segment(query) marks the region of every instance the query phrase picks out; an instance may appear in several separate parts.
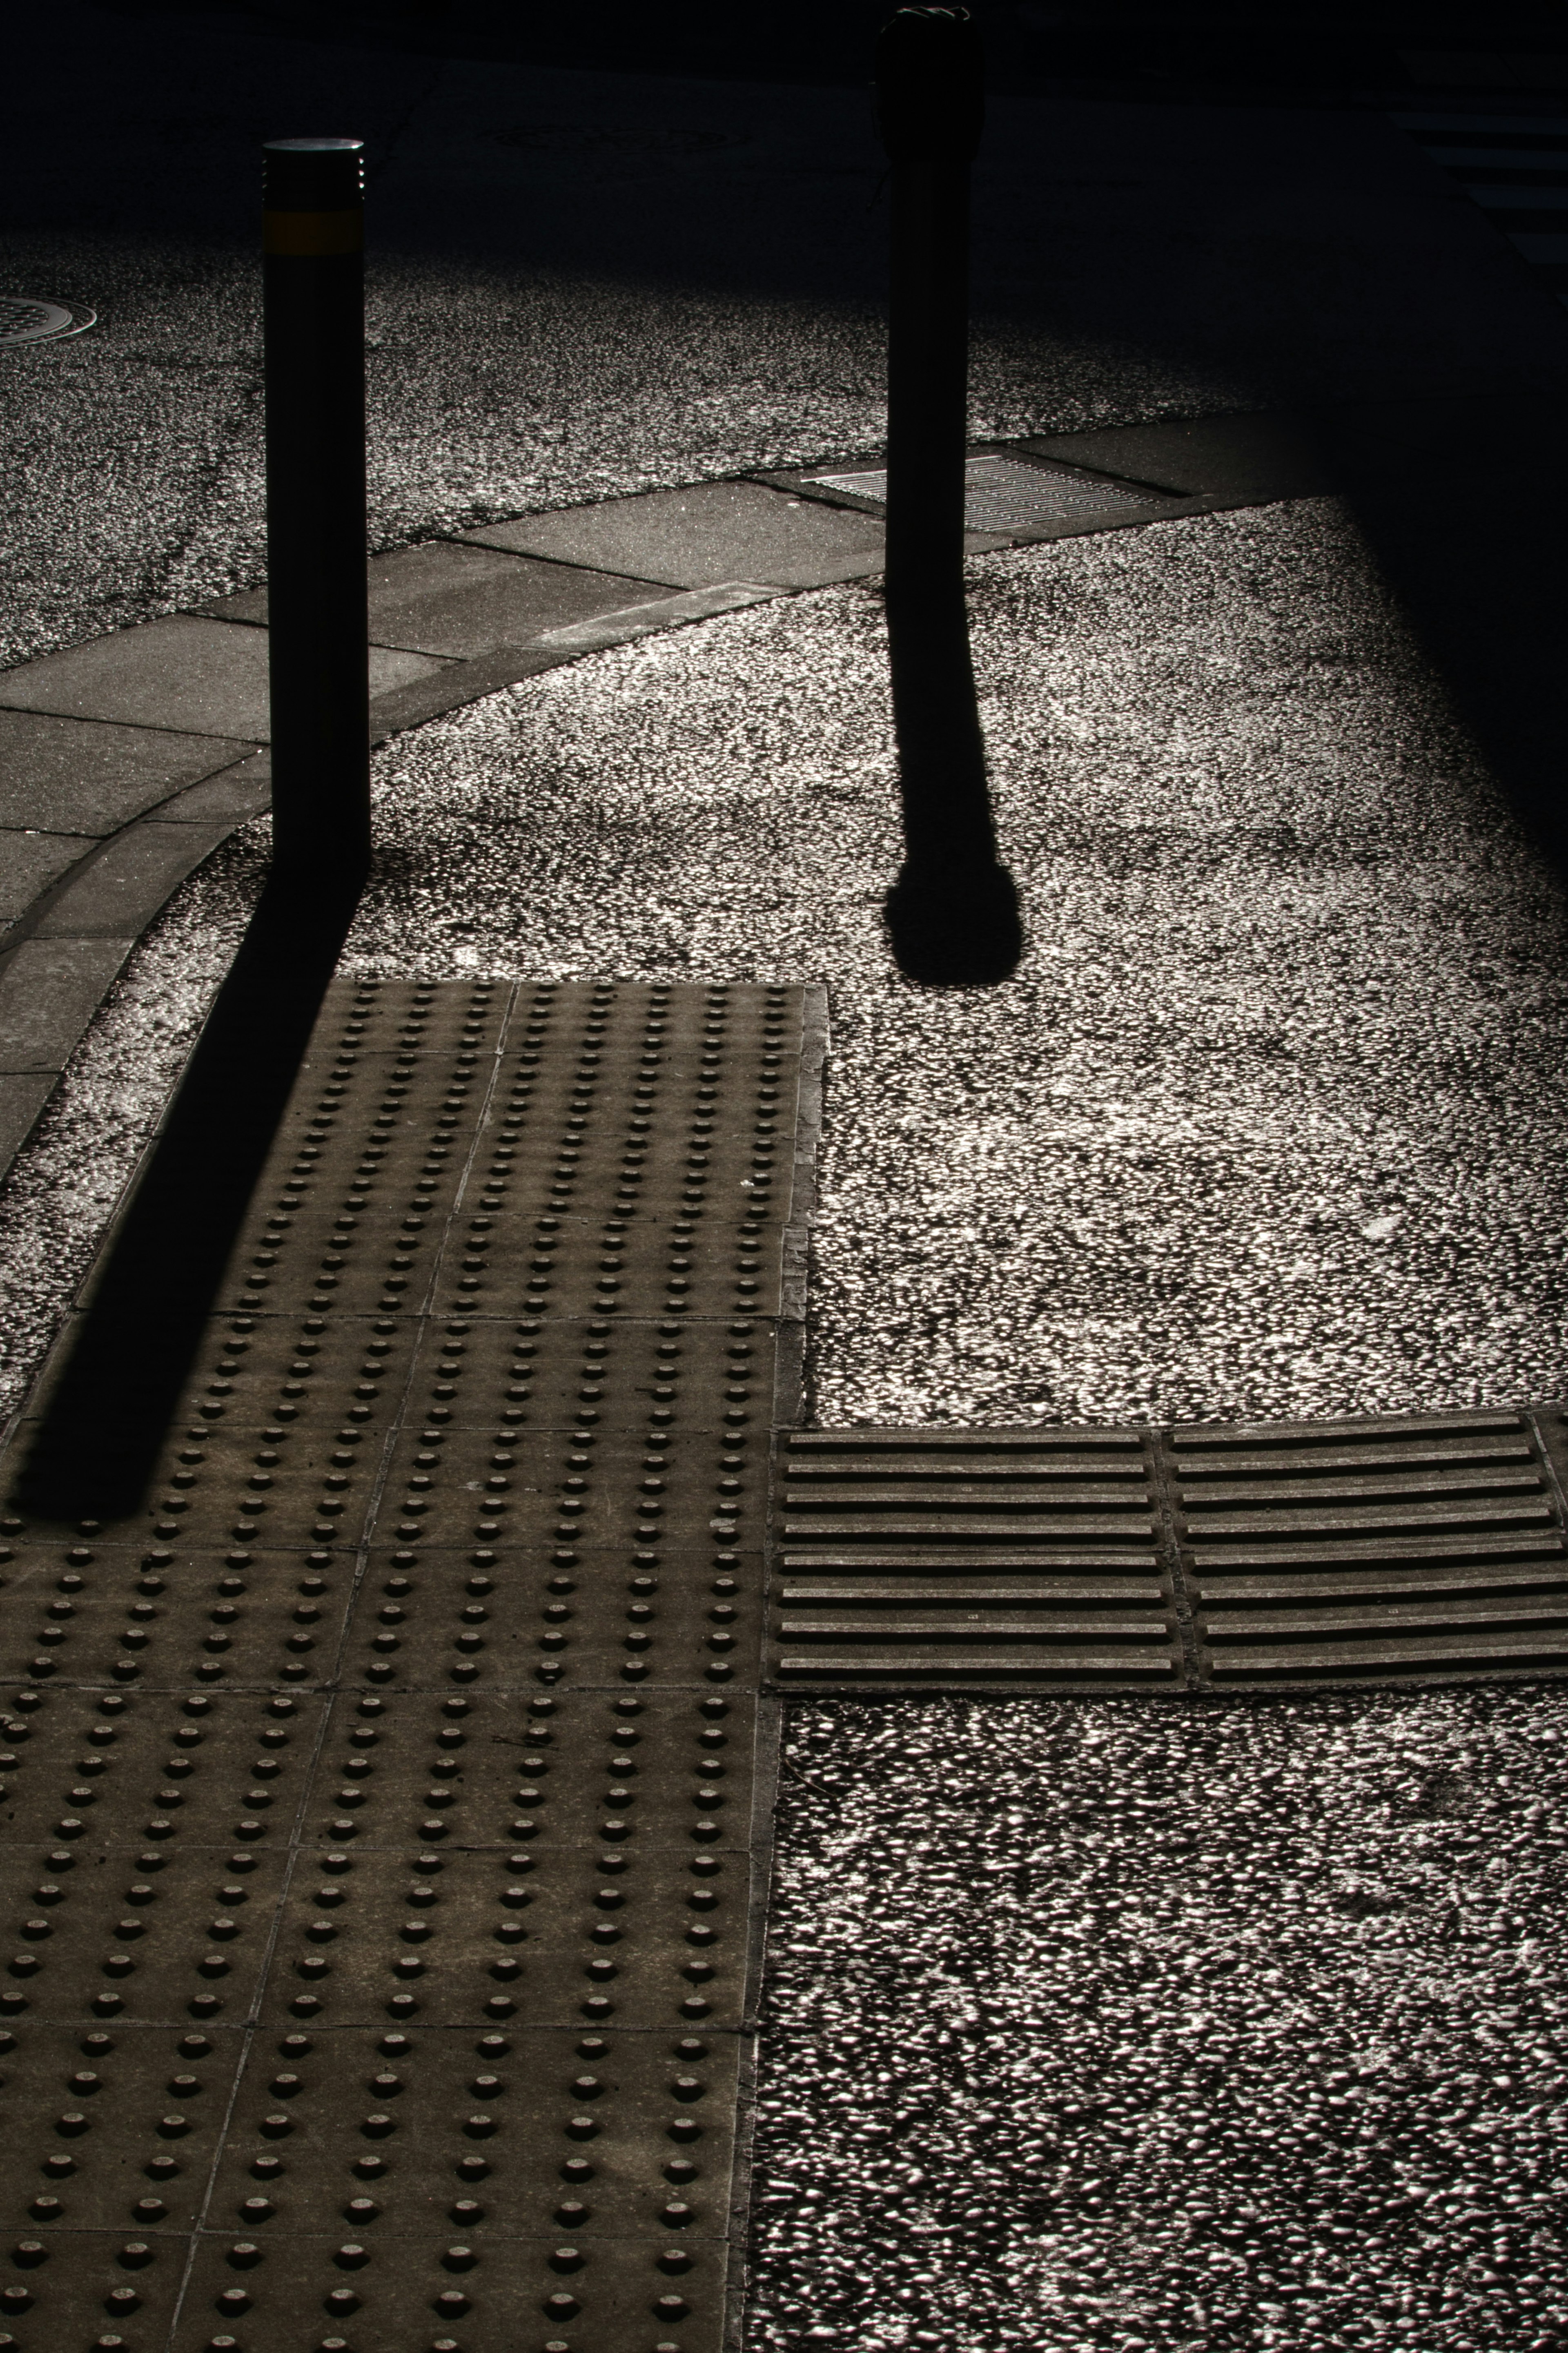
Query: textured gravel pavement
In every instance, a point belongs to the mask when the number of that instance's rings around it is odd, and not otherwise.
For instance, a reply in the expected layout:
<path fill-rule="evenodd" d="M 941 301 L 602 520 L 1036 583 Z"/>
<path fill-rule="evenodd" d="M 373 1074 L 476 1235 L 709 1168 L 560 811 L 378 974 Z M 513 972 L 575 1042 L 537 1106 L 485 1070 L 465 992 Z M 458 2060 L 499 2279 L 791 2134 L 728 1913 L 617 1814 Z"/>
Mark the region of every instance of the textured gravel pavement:
<path fill-rule="evenodd" d="M 900 857 L 879 596 L 858 584 L 776 603 L 592 657 L 399 737 L 377 754 L 376 872 L 348 946 L 349 964 L 421 972 L 828 978 L 834 1036 L 813 1286 L 815 1409 L 825 1421 L 1281 1416 L 1510 1403 L 1567 1392 L 1562 1245 L 1568 1225 L 1568 1009 L 1562 889 L 1504 812 L 1336 501 L 1321 499 L 972 559 L 973 631 L 1004 852 L 1021 881 L 1030 946 L 1016 980 L 990 993 L 913 989 L 888 964 L 879 908 Z M 115 1085 L 195 1007 L 195 976 L 216 976 L 266 854 L 264 826 L 241 835 L 174 902 L 121 988 Z M 49 1320 L 16 1299 L 12 1329 Z M 53 1240 L 38 1278 L 58 1297 Z"/>
<path fill-rule="evenodd" d="M 378 860 L 346 963 L 391 971 L 828 980 L 834 1040 L 811 1300 L 813 1410 L 823 1421 L 1321 1414 L 1568 1395 L 1563 1300 L 1568 1018 L 1562 889 L 1515 827 L 1342 506 L 1326 498 L 979 558 L 970 565 L 975 649 L 1004 849 L 1021 883 L 1030 948 L 1016 980 L 993 992 L 923 993 L 890 970 L 878 912 L 899 856 L 879 600 L 866 586 L 811 594 L 584 659 L 395 740 L 376 755 Z M 1418 2353 L 1563 2353 L 1563 1699 L 1518 1687 L 1301 1701 L 803 1704 L 788 1711 L 760 2142 L 753 2350 L 1182 2353 L 1392 2345 Z M 537 73 L 271 39 L 214 17 L 109 16 L 68 4 L 23 28 L 16 70 L 54 87 L 86 38 L 99 69 L 66 121 L 23 114 L 12 275 L 103 312 L 94 334 L 10 360 L 9 453 L 29 491 L 7 513 L 7 660 L 246 584 L 258 570 L 253 153 L 268 132 L 353 121 L 373 138 L 374 528 L 381 545 L 529 508 L 871 447 L 879 439 L 877 157 L 859 93 Z M 973 428 L 996 435 L 1407 385 L 1421 392 L 1561 358 L 1563 325 L 1487 226 L 1377 117 L 999 103 L 984 177 Z M 4 1402 L 18 1403 L 219 980 L 263 873 L 267 828 L 249 827 L 193 877 L 134 955 L 0 1200 Z"/>
<path fill-rule="evenodd" d="M 369 142 L 368 351 L 372 541 L 377 550 L 531 510 L 875 448 L 883 436 L 884 164 L 866 90 L 558 70 L 293 38 L 258 17 L 63 1 L 16 26 L 6 59 L 18 89 L 69 90 L 69 106 L 18 109 L 0 169 L 7 231 L 1 288 L 87 303 L 100 323 L 80 338 L 1 353 L 0 462 L 12 487 L 0 532 L 0 664 L 19 660 L 254 584 L 261 576 L 258 142 L 284 132 L 353 130 Z M 999 92 L 993 100 L 976 184 L 972 431 L 987 438 L 1394 389 L 1429 393 L 1563 359 L 1563 321 L 1482 215 L 1383 116 L 1317 110 L 1063 103 Z"/>
<path fill-rule="evenodd" d="M 377 754 L 377 869 L 348 949 L 350 969 L 829 979 L 834 1036 L 812 1302 L 815 1408 L 824 1420 L 1317 1413 L 1563 1395 L 1565 991 L 1561 890 L 1512 827 L 1336 501 L 1318 500 L 973 559 L 974 640 L 1005 849 L 1021 881 L 1031 946 L 1016 980 L 991 993 L 915 990 L 887 964 L 877 911 L 898 855 L 879 602 L 860 586 L 816 593 L 591 657 L 399 738 Z M 1557 2353 L 1568 2341 L 1563 2301 L 1563 1699 L 1521 1687 L 1296 1702 L 797 1704 L 789 1713 L 763 2083 L 753 2345 L 1180 2353 L 1391 2344 L 1420 2353 Z M 43 1341 L 242 923 L 266 857 L 256 826 L 195 877 L 135 956 L 0 1208 L 16 1385 Z"/>
<path fill-rule="evenodd" d="M 1282 1416 L 1510 1403 L 1567 1393 L 1562 1245 L 1568 1225 L 1568 1013 L 1562 890 L 1504 812 L 1336 501 L 1322 499 L 973 559 L 973 637 L 1004 851 L 1021 881 L 1031 944 L 1016 980 L 993 992 L 918 991 L 888 964 L 879 908 L 899 855 L 879 596 L 854 585 L 730 616 L 556 670 L 395 740 L 377 755 L 377 871 L 349 944 L 349 961 L 395 970 L 829 979 L 834 1036 L 813 1286 L 815 1409 L 825 1421 Z M 217 960 L 209 909 L 231 936 L 265 848 L 253 828 L 177 900 L 121 995 L 163 1025 Z"/>
<path fill-rule="evenodd" d="M 1568 2339 L 1563 2081 L 1568 2024 L 1562 1953 L 1568 1709 L 1561 1696 L 1520 1689 L 1180 1707 L 1033 1701 L 796 1706 L 784 1767 L 758 2163 L 758 2284 L 752 2347 L 1142 2353 L 1393 2347 L 1454 2353 L 1555 2353 Z"/>

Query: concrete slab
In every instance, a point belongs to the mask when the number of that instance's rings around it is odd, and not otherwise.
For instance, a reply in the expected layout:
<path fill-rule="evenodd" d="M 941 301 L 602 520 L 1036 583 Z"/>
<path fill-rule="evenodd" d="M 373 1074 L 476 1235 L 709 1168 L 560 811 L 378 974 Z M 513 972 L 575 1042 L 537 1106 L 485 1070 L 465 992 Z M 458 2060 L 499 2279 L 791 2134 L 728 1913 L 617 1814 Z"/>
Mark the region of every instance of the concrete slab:
<path fill-rule="evenodd" d="M 1027 451 L 1102 471 L 1221 508 L 1328 493 L 1339 485 L 1312 419 L 1303 412 L 1247 412 L 1030 438 L 1021 445 Z"/>
<path fill-rule="evenodd" d="M 14 670 L 0 679 L 0 704 L 13 709 L 259 742 L 268 740 L 267 637 L 258 630 L 206 619 L 174 617 L 123 631 Z M 431 659 L 416 653 L 378 649 L 372 651 L 370 669 L 372 693 L 400 685 L 437 667 Z"/>
<path fill-rule="evenodd" d="M 595 614 L 543 633 L 529 646 L 501 645 L 470 660 L 445 665 L 437 671 L 372 700 L 372 739 L 377 745 L 390 737 L 583 654 L 775 597 L 785 591 L 752 582 L 728 582 L 713 587 L 680 593 Z"/>
<path fill-rule="evenodd" d="M 203 824 L 210 820 L 226 819 L 231 823 L 241 822 L 268 808 L 270 802 L 271 780 L 270 754 L 263 750 L 195 784 L 161 807 L 157 816 L 162 822 Z"/>
<path fill-rule="evenodd" d="M 65 890 L 36 927 L 37 939 L 137 936 L 153 919 L 176 887 L 228 833 L 232 822 L 222 818 L 205 823 L 146 821 L 110 842 Z"/>
<path fill-rule="evenodd" d="M 249 747 L 226 735 L 204 738 L 0 707 L 0 825 L 66 833 L 108 835 L 183 786 L 229 765 Z M 29 677 L 29 670 L 0 677 L 0 706 L 5 702 L 13 679 Z"/>
<path fill-rule="evenodd" d="M 76 1046 L 134 943 L 132 937 L 23 941 L 0 975 L 0 1075 L 59 1072 Z"/>
<path fill-rule="evenodd" d="M 434 541 L 374 559 L 369 565 L 370 633 L 375 645 L 469 659 L 504 644 L 527 643 L 545 630 L 645 597 L 660 581 L 612 575 L 447 541 Z M 262 587 L 207 607 L 212 617 L 266 624 L 268 592 Z"/>
<path fill-rule="evenodd" d="M 0 923 L 12 923 L 24 914 L 38 895 L 60 877 L 91 848 L 91 839 L 79 836 L 0 830 Z"/>
<path fill-rule="evenodd" d="M 56 1082 L 52 1071 L 35 1074 L 0 1074 L 0 1174 L 7 1168 L 30 1133 Z"/>
<path fill-rule="evenodd" d="M 552 645 L 538 643 L 527 649 L 504 645 L 469 661 L 444 663 L 438 670 L 372 699 L 370 713 L 373 744 L 552 666 L 569 657 Z"/>
<path fill-rule="evenodd" d="M 612 611 L 548 633 L 542 644 L 559 657 L 605 648 L 718 614 L 772 600 L 778 592 L 775 587 L 747 581 L 732 581 Z"/>
<path fill-rule="evenodd" d="M 679 587 L 706 587 L 738 579 L 796 587 L 825 585 L 881 569 L 882 526 L 872 517 L 796 500 L 755 481 L 710 482 L 547 515 L 527 517 L 466 535 L 469 543 L 625 574 Z"/>

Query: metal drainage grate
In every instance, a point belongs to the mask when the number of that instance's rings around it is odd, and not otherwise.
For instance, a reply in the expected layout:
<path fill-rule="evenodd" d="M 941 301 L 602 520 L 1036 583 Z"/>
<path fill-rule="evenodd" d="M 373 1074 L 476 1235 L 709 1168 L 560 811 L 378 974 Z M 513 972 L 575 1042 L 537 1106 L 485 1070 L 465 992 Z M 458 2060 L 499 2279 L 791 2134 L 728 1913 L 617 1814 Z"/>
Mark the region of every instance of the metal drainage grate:
<path fill-rule="evenodd" d="M 966 466 L 965 525 L 971 532 L 1005 533 L 1048 528 L 1053 525 L 1148 514 L 1166 502 L 1158 492 L 1095 478 L 1047 463 L 997 457 L 971 458 Z M 802 486 L 830 491 L 886 509 L 888 477 L 886 469 L 809 477 Z"/>
<path fill-rule="evenodd" d="M 1280 1425 L 1195 1425 L 1162 1431 L 1122 1429 L 795 1432 L 782 1443 L 772 1547 L 769 1656 L 777 1681 L 794 1686 L 1190 1689 L 1568 1672 L 1568 1572 L 1562 1487 L 1565 1416 L 1552 1409 Z"/>
<path fill-rule="evenodd" d="M 0 296 L 0 347 L 9 347 L 73 335 L 93 326 L 97 314 L 89 309 L 40 298 Z"/>
<path fill-rule="evenodd" d="M 605 2353 L 715 2353 L 724 2336 L 738 2088 L 747 2073 L 751 1924 L 768 1816 L 757 1776 L 762 1532 L 775 1379 L 792 1413 L 795 1285 L 796 1110 L 810 1090 L 799 989 L 390 984 L 334 987 L 144 1512 L 121 1524 L 49 1525 L 14 1507 L 3 1525 L 7 1637 L 0 1655 L 0 1834 L 14 1906 L 0 1981 L 7 2130 L 0 2177 L 14 2253 L 0 2267 L 0 2312 L 22 2346 L 262 2347 L 452 2343 L 482 2353 L 560 2342 Z"/>
<path fill-rule="evenodd" d="M 1549 1453 L 1560 1446 L 1563 1415 L 1553 1409 L 1536 1416 L 1500 1412 L 1282 1425 L 1194 1426 L 1171 1433 L 1171 1477 L 1205 1668 L 1216 1685 L 1442 1672 L 1563 1672 L 1568 1668 L 1568 1576 L 1562 1504 Z"/>
<path fill-rule="evenodd" d="M 983 1682 L 1059 1684 L 1173 1683 L 1182 1663 L 1158 1560 L 1152 1488 L 1142 1434 L 1131 1428 L 1065 1430 L 794 1432 L 784 1444 L 773 1623 L 777 1674 L 787 1683 L 866 1680 L 910 1685 Z"/>

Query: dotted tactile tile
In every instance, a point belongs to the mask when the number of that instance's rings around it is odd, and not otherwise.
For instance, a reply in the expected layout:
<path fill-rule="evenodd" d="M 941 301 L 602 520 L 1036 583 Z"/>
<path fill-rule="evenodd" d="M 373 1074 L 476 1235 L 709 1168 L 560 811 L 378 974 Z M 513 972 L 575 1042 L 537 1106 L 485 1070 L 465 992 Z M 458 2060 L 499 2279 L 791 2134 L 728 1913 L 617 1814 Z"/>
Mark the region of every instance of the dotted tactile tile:
<path fill-rule="evenodd" d="M 333 987 L 142 1508 L 121 1523 L 56 1525 L 28 1515 L 24 1464 L 69 1333 L 13 1443 L 0 1567 L 0 1842 L 13 1920 L 0 1978 L 7 2257 L 0 2264 L 0 2343 L 314 2352 L 322 2344 L 707 2353 L 724 2335 L 738 2087 L 749 2076 L 748 1955 L 768 1807 L 757 1795 L 763 1538 L 773 1422 L 794 1416 L 814 1073 L 799 989 L 365 983 Z"/>

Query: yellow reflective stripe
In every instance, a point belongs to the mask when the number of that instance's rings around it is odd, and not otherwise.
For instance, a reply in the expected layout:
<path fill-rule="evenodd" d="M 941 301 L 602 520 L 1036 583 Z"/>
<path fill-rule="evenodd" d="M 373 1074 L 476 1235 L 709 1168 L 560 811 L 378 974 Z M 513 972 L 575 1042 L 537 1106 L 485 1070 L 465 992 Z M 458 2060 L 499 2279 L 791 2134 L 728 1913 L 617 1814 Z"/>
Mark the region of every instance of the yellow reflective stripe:
<path fill-rule="evenodd" d="M 264 252 L 268 255 L 319 256 L 361 252 L 363 242 L 363 216 L 360 210 L 321 212 L 268 210 L 263 212 Z"/>

